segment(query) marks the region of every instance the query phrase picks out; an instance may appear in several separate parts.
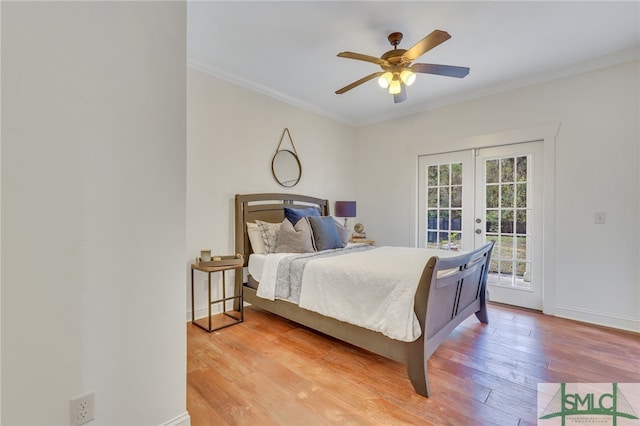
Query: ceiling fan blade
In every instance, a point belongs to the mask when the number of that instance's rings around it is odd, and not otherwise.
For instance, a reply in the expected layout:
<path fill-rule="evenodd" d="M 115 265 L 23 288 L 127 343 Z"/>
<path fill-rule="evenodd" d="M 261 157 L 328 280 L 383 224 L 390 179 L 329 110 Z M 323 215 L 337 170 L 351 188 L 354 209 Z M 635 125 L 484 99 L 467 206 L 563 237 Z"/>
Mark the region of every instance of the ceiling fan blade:
<path fill-rule="evenodd" d="M 415 72 L 440 75 L 459 78 L 463 78 L 468 75 L 470 69 L 467 67 L 452 66 L 446 65 L 432 64 L 416 63 L 418 64 L 413 64 L 410 68 Z"/>
<path fill-rule="evenodd" d="M 445 31 L 435 30 L 415 44 L 402 55 L 402 60 L 406 63 L 411 62 L 426 52 L 427 52 L 452 37 Z"/>
<path fill-rule="evenodd" d="M 374 63 L 383 66 L 391 66 L 387 60 L 380 58 L 368 55 L 361 54 L 347 51 L 348 52 L 342 52 L 337 55 L 339 57 L 352 59 L 364 61 Z"/>
<path fill-rule="evenodd" d="M 401 92 L 398 94 L 393 95 L 394 97 L 394 103 L 400 103 L 406 100 L 407 99 L 407 95 L 406 88 L 404 84 L 401 84 Z"/>
<path fill-rule="evenodd" d="M 369 75 L 358 80 L 340 89 L 335 92 L 337 94 L 342 94 L 368 81 L 374 78 L 381 76 L 384 72 L 380 71 L 382 72 L 377 72 Z"/>

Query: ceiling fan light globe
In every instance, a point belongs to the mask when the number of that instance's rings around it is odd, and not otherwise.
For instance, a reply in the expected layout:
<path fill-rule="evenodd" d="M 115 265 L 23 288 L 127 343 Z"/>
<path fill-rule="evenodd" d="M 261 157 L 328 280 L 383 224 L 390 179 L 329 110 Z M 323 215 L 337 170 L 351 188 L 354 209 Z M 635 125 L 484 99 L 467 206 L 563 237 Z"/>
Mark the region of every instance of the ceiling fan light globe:
<path fill-rule="evenodd" d="M 401 84 L 399 80 L 395 79 L 391 81 L 391 82 L 389 85 L 389 94 L 396 95 L 394 94 L 399 94 L 401 91 Z"/>
<path fill-rule="evenodd" d="M 389 82 L 381 76 L 378 80 L 378 83 L 381 88 L 386 88 L 389 86 Z"/>
<path fill-rule="evenodd" d="M 386 72 L 380 76 L 378 80 L 378 83 L 380 87 L 385 88 L 389 87 L 389 85 L 393 77 L 393 76 L 390 72 Z"/>
<path fill-rule="evenodd" d="M 404 84 L 405 83 L 407 86 L 411 86 L 414 83 L 416 78 L 416 74 L 413 71 L 409 70 L 403 70 L 400 74 L 400 78 Z"/>

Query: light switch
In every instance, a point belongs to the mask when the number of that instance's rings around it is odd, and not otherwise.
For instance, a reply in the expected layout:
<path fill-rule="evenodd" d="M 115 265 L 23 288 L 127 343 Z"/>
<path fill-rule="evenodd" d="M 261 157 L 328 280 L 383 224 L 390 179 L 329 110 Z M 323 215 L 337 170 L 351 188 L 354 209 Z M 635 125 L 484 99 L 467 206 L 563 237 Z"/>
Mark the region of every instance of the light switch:
<path fill-rule="evenodd" d="M 605 224 L 606 222 L 606 213 L 604 212 L 597 212 L 596 211 L 594 220 L 595 224 Z"/>

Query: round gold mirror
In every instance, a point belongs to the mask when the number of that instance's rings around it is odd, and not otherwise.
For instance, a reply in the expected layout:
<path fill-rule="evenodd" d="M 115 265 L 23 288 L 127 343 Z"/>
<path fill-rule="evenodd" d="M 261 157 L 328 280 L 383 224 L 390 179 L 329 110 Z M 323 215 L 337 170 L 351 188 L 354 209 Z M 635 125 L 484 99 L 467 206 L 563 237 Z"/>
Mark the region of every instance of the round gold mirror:
<path fill-rule="evenodd" d="M 273 156 L 272 163 L 272 172 L 274 177 L 279 184 L 284 187 L 293 187 L 298 183 L 301 177 L 301 164 L 296 154 L 289 150 L 280 150 Z"/>

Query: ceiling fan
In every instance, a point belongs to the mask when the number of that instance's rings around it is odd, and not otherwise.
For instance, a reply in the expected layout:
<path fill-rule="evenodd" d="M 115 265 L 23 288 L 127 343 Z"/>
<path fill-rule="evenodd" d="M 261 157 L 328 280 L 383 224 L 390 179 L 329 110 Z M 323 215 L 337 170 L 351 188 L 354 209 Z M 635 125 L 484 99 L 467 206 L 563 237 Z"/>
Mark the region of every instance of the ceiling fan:
<path fill-rule="evenodd" d="M 391 33 L 387 38 L 394 48 L 384 53 L 380 58 L 352 52 L 341 52 L 336 56 L 346 58 L 353 59 L 375 63 L 381 67 L 383 71 L 376 72 L 362 78 L 336 91 L 335 94 L 342 94 L 368 81 L 377 77 L 379 85 L 384 88 L 388 88 L 390 94 L 394 95 L 394 102 L 399 103 L 406 100 L 406 86 L 410 86 L 415 81 L 416 73 L 423 73 L 462 78 L 469 74 L 469 67 L 462 67 L 436 64 L 412 63 L 415 59 L 452 37 L 445 31 L 435 30 L 408 49 L 398 49 L 397 47 L 403 37 L 403 33 L 397 32 Z"/>

